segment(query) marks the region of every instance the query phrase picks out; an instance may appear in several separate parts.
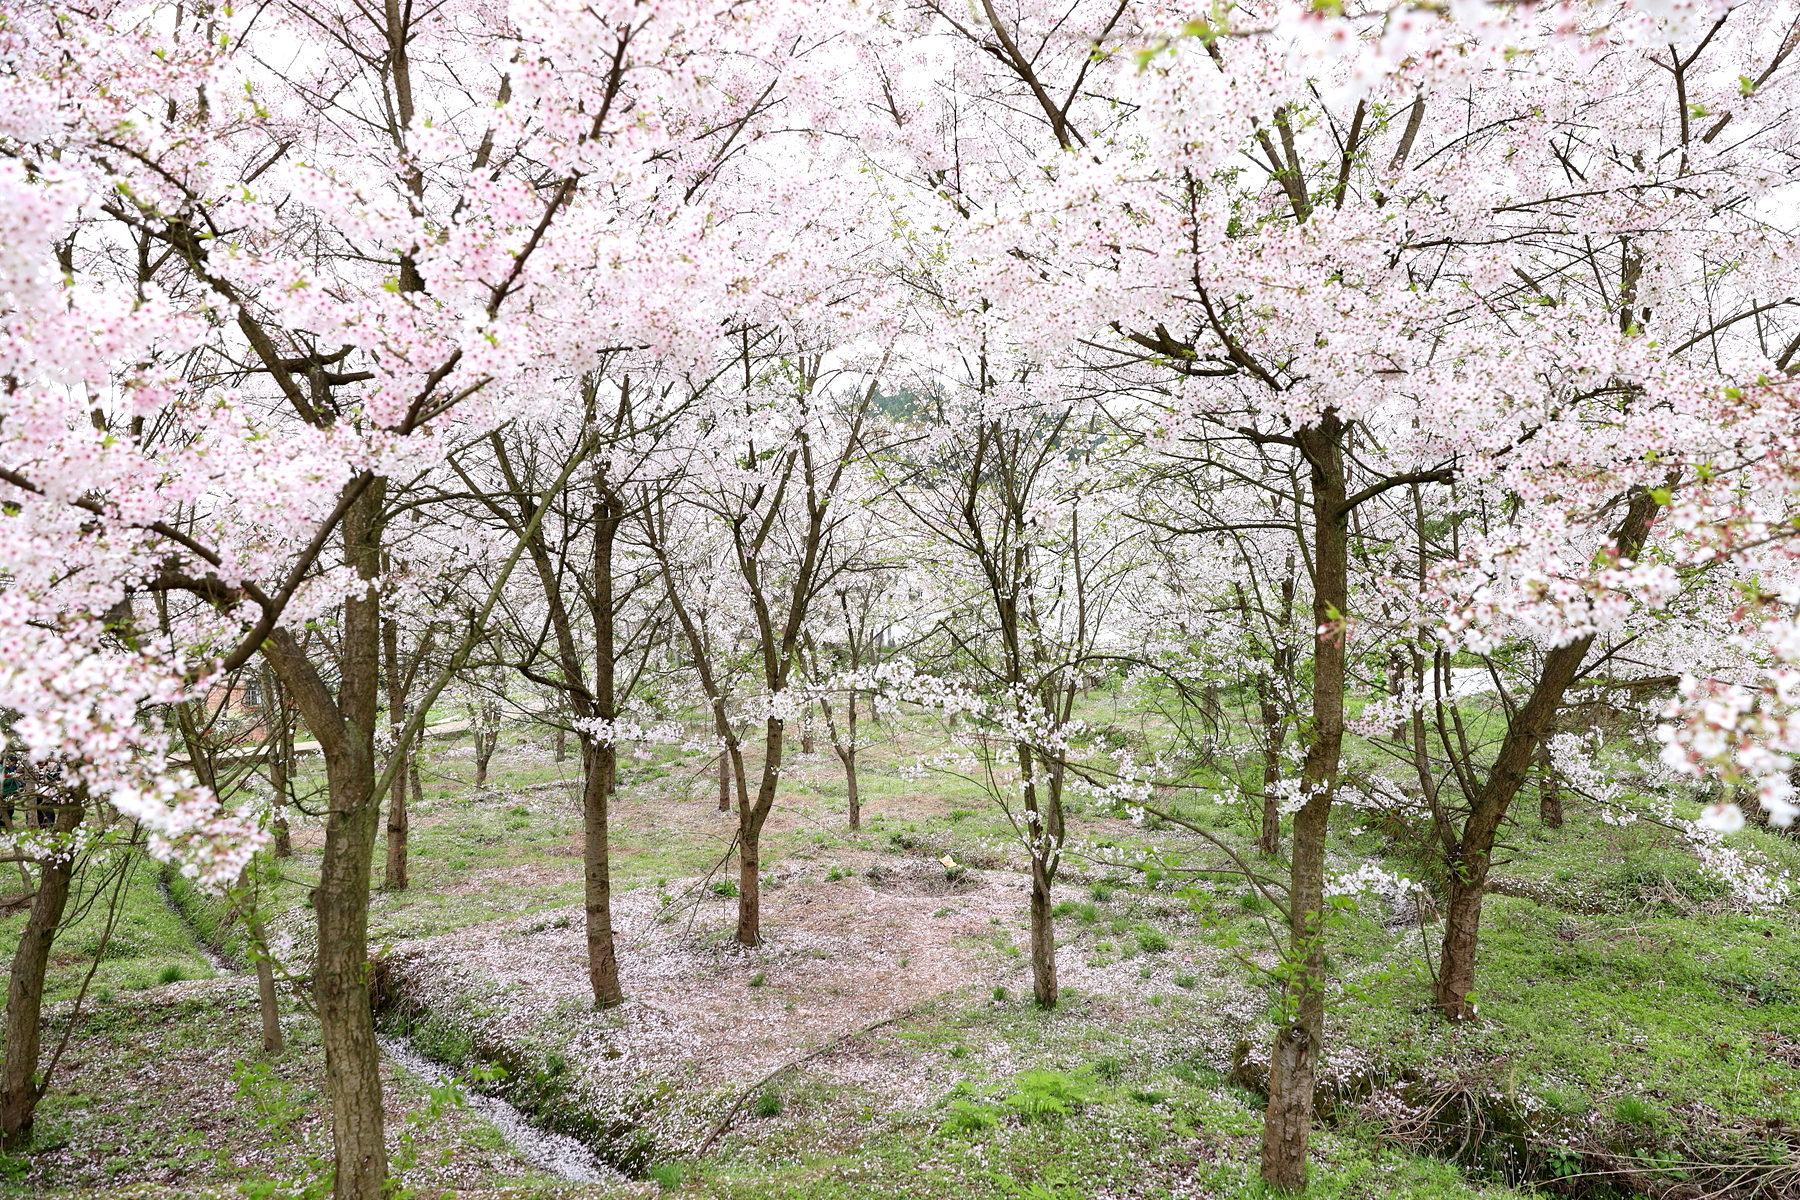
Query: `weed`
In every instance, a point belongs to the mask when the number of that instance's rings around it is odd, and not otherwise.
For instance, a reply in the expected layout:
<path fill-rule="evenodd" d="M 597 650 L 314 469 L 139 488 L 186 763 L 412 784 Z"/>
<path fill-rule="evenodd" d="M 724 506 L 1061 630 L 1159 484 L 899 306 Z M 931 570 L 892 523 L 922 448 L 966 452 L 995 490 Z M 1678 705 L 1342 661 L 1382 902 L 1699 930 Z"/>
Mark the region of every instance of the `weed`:
<path fill-rule="evenodd" d="M 951 809 L 946 815 L 948 820 L 952 822 L 959 822 L 975 815 L 974 810 L 962 809 Z"/>
<path fill-rule="evenodd" d="M 1192 989 L 1196 987 L 1198 983 L 1198 979 L 1196 975 L 1183 973 L 1176 976 L 1174 980 L 1176 986 L 1186 989 Z"/>
<path fill-rule="evenodd" d="M 1620 1123 L 1628 1125 L 1645 1126 L 1655 1124 L 1661 1113 L 1655 1106 L 1640 1097 L 1629 1095 L 1624 1095 L 1617 1098 L 1614 1105 L 1614 1115 Z"/>
<path fill-rule="evenodd" d="M 993 988 L 992 995 L 993 1001 L 1005 1001 L 1008 997 L 1007 989 L 1003 986 L 997 986 Z"/>
<path fill-rule="evenodd" d="M 999 1125 L 996 1110 L 990 1105 L 959 1098 L 951 1102 L 950 1111 L 940 1126 L 940 1131 L 946 1134 L 974 1137 Z"/>
<path fill-rule="evenodd" d="M 188 977 L 183 967 L 179 965 L 170 965 L 163 968 L 158 977 L 158 982 L 165 985 L 183 981 Z"/>
<path fill-rule="evenodd" d="M 1098 920 L 1099 912 L 1093 903 L 1066 900 L 1057 904 L 1052 911 L 1052 915 L 1056 917 L 1072 916 L 1084 924 L 1093 924 Z"/>
<path fill-rule="evenodd" d="M 781 1115 L 784 1106 L 782 1096 L 773 1088 L 766 1088 L 756 1099 L 753 1110 L 756 1116 L 763 1118 L 771 1118 Z"/>
<path fill-rule="evenodd" d="M 1093 1099 L 1093 1089 L 1089 1082 L 1077 1076 L 1050 1070 L 1033 1070 L 1022 1073 L 1016 1080 L 1016 1090 L 1003 1101 L 1027 1123 L 1055 1124 L 1080 1110 L 1085 1103 Z"/>
<path fill-rule="evenodd" d="M 1159 954 L 1168 951 L 1170 947 L 1169 939 L 1159 931 L 1147 927 L 1139 929 L 1136 933 L 1137 945 L 1142 952 L 1149 954 Z"/>
<path fill-rule="evenodd" d="M 1587 1104 L 1583 1098 L 1576 1094 L 1569 1094 L 1553 1089 L 1544 1089 L 1542 1097 L 1546 1107 L 1553 1112 L 1565 1115 L 1579 1115 L 1587 1110 Z"/>
<path fill-rule="evenodd" d="M 232 1068 L 232 1077 L 241 1096 L 250 1102 L 259 1122 L 270 1134 L 285 1137 L 291 1136 L 294 1124 L 308 1112 L 311 1095 L 296 1095 L 293 1085 L 278 1076 L 268 1062 L 239 1060 Z"/>
<path fill-rule="evenodd" d="M 735 898 L 739 896 L 739 889 L 735 881 L 727 879 L 716 881 L 712 884 L 712 891 L 716 896 L 728 898 Z"/>
<path fill-rule="evenodd" d="M 759 971 L 752 976 L 748 983 L 748 987 L 757 988 L 764 986 L 766 979 L 766 973 Z"/>
<path fill-rule="evenodd" d="M 651 1166 L 647 1173 L 648 1177 L 658 1185 L 661 1190 L 670 1191 L 679 1189 L 684 1181 L 685 1173 L 680 1164 L 668 1163 L 659 1163 Z"/>
<path fill-rule="evenodd" d="M 1109 901 L 1113 894 L 1113 888 L 1105 883 L 1095 883 L 1089 891 L 1094 901 L 1102 903 Z"/>

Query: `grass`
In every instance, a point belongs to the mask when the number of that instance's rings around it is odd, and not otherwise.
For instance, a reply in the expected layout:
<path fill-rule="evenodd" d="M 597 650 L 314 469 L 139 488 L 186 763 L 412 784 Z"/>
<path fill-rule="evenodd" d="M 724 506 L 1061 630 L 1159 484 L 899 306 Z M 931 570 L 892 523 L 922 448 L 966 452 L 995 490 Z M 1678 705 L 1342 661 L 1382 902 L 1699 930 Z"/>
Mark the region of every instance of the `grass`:
<path fill-rule="evenodd" d="M 1257 1098 L 1229 1068 L 1236 1041 L 1248 1040 L 1253 1068 L 1269 1028 L 1255 1004 L 1223 1017 L 1224 996 L 1263 994 L 1251 960 L 1267 945 L 1271 906 L 1235 876 L 1192 873 L 1204 860 L 1179 829 L 1135 828 L 1098 812 L 1077 813 L 1056 937 L 1085 963 L 1118 971 L 1145 990 L 1137 1004 L 1083 990 L 1051 1014 L 1017 1002 L 1019 923 L 972 947 L 1004 975 L 871 1036 L 870 1053 L 930 1058 L 935 1091 L 901 1102 L 808 1068 L 751 1098 L 750 1115 L 704 1161 L 681 1158 L 693 1141 L 648 1150 L 638 1169 L 659 1188 L 698 1196 L 819 1200 L 958 1197 L 1069 1200 L 1105 1191 L 1154 1197 L 1178 1187 L 1201 1195 L 1264 1200 L 1256 1175 Z M 1732 1127 L 1800 1123 L 1800 950 L 1793 903 L 1762 913 L 1733 910 L 1682 840 L 1650 825 L 1613 827 L 1574 802 L 1564 830 L 1544 830 L 1522 811 L 1500 874 L 1521 894 L 1489 896 L 1483 919 L 1477 1024 L 1449 1027 L 1425 1010 L 1436 929 L 1391 928 L 1381 904 L 1368 898 L 1333 936 L 1327 1074 L 1353 1097 L 1411 1071 L 1560 1123 L 1582 1123 L 1610 1145 L 1706 1147 L 1703 1114 Z M 36 1147 L 0 1163 L 0 1194 L 33 1195 L 143 1181 L 198 1195 L 260 1177 L 299 1180 L 325 1148 L 316 1025 L 287 1000 L 288 1056 L 258 1064 L 253 997 L 243 980 L 215 981 L 195 934 L 234 956 L 242 933 L 220 909 L 173 886 L 184 921 L 145 866 L 127 880 L 117 934 L 96 967 L 89 1016 L 44 1104 Z M 432 743 L 425 756 L 427 801 L 414 810 L 411 889 L 374 897 L 373 946 L 524 917 L 533 932 L 564 928 L 582 893 L 573 761 L 555 765 L 509 730 L 489 789 L 474 791 L 461 744 Z M 827 882 L 854 880 L 873 854 L 950 857 L 984 871 L 1005 870 L 1007 822 L 971 785 L 901 771 L 935 736 L 923 721 L 887 719 L 863 759 L 864 830 L 845 829 L 842 781 L 830 756 L 785 770 L 779 812 L 765 837 L 764 870 L 805 869 Z M 629 767 L 614 810 L 616 890 L 659 886 L 673 896 L 718 865 L 732 820 L 714 812 L 710 779 L 662 748 Z M 1352 1102 L 1316 1136 L 1313 1197 L 1508 1200 L 1518 1193 L 1463 1168 L 1386 1145 Z M 574 1112 L 585 1103 L 571 1031 L 603 1028 L 592 1017 L 508 1032 L 509 1095 Z M 477 1117 L 459 1111 L 418 1159 L 419 1180 L 455 1179 L 538 1186 Z M 460 1069 L 489 1053 L 471 1031 L 509 1011 L 507 995 L 470 990 L 466 1007 L 413 1021 L 413 1044 Z M 267 891 L 276 926 L 304 939 L 318 855 L 308 837 Z M 57 945 L 49 999 L 66 1003 L 94 962 L 103 914 L 97 905 Z M 1427 878 L 1381 829 L 1347 820 L 1332 835 L 1333 866 L 1373 859 Z M 1203 804 L 1194 813 L 1217 835 L 1245 848 L 1255 833 L 1250 812 Z M 1796 844 L 1752 830 L 1737 842 L 1800 872 Z M 172 1062 L 180 1082 L 158 1098 L 135 1082 Z M 423 1089 L 396 1078 L 393 1112 L 423 1111 Z M 701 1096 L 643 1099 L 711 1112 Z M 727 877 L 705 903 L 728 900 L 737 890 Z M 1112 720 L 1102 695 L 1086 715 Z M 1143 852 L 1150 870 L 1120 867 Z M 15 939 L 22 917 L 0 923 Z"/>

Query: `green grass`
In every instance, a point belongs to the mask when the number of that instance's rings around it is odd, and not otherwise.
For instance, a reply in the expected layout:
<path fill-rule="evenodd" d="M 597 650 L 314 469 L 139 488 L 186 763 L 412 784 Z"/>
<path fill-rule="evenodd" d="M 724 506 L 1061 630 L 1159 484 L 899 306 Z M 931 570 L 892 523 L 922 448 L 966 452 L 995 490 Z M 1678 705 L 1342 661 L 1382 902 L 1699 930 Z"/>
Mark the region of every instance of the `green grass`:
<path fill-rule="evenodd" d="M 1233 1025 L 1219 1014 L 1224 978 L 1204 952 L 1225 948 L 1225 975 L 1261 982 L 1229 956 L 1266 954 L 1274 911 L 1236 875 L 1213 874 L 1217 858 L 1178 829 L 1139 828 L 1085 809 L 1069 818 L 1081 849 L 1155 854 L 1144 871 L 1071 853 L 1057 910 L 1057 939 L 1156 990 L 1134 1006 L 1073 991 L 1061 1011 L 1044 1013 L 988 981 L 875 1037 L 876 1052 L 930 1056 L 955 1084 L 910 1108 L 800 1070 L 748 1102 L 749 1115 L 704 1162 L 680 1158 L 690 1144 L 651 1147 L 640 1168 L 660 1187 L 708 1197 L 868 1200 L 885 1197 L 1075 1199 L 1108 1189 L 1152 1196 L 1177 1183 L 1207 1195 L 1264 1199 L 1256 1178 L 1257 1098 L 1220 1073 L 1239 1037 L 1261 1046 L 1268 1024 Z M 1761 915 L 1729 911 L 1718 883 L 1675 835 L 1651 825 L 1608 826 L 1575 801 L 1565 830 L 1543 830 L 1524 799 L 1496 873 L 1539 899 L 1493 894 L 1486 900 L 1477 986 L 1481 1021 L 1451 1028 L 1427 1010 L 1438 926 L 1391 929 L 1374 899 L 1332 934 L 1326 1075 L 1359 1088 L 1411 1071 L 1567 1122 L 1587 1122 L 1616 1144 L 1705 1145 L 1704 1111 L 1725 1125 L 1800 1124 L 1800 1072 L 1775 1051 L 1800 1043 L 1800 941 L 1794 903 Z M 268 1114 L 295 1108 L 302 1141 L 321 1130 L 316 1033 L 295 1013 L 294 1051 L 264 1083 L 234 1090 L 231 1065 L 254 1048 L 253 1010 L 185 1010 L 178 1035 L 149 1018 L 167 981 L 210 977 L 193 932 L 238 952 L 242 934 L 217 904 L 182 896 L 193 930 L 167 905 L 147 867 L 130 878 L 118 935 L 97 970 L 83 1060 L 99 1066 L 54 1085 L 44 1110 L 44 1144 L 111 1144 L 116 1171 L 96 1159 L 94 1179 L 146 1179 L 173 1163 L 199 1183 L 237 1180 L 218 1147 L 278 1142 Z M 570 790 L 535 786 L 576 777 L 577 761 L 513 767 L 503 754 L 488 789 L 474 794 L 455 742 L 427 747 L 426 803 L 414 810 L 411 889 L 373 898 L 373 945 L 538 914 L 539 929 L 554 926 L 580 898 L 579 814 Z M 971 784 L 901 772 L 937 735 L 930 721 L 890 719 L 863 758 L 864 830 L 846 829 L 840 771 L 832 757 L 784 770 L 781 810 L 798 818 L 765 836 L 765 871 L 805 867 L 812 878 L 858 888 L 852 854 L 908 854 L 976 862 L 1010 837 L 1005 817 Z M 732 819 L 713 812 L 712 778 L 672 749 L 629 765 L 614 812 L 615 888 L 680 885 L 714 869 Z M 1316 1137 L 1313 1197 L 1457 1200 L 1516 1195 L 1448 1164 L 1386 1147 L 1348 1108 Z M 146 1069 L 157 1051 L 198 1055 L 207 1046 L 237 1047 L 211 1064 L 231 1119 L 212 1140 L 112 1094 L 122 1071 Z M 594 1102 L 560 1053 L 592 1017 L 509 1033 L 511 1087 L 572 1111 Z M 413 1022 L 415 1044 L 460 1069 L 487 1056 L 470 1031 L 507 1009 L 504 994 L 470 993 L 465 1007 Z M 1434 865 L 1346 807 L 1331 837 L 1333 869 L 1372 859 L 1429 881 Z M 58 944 L 50 999 L 68 999 L 94 957 L 97 907 Z M 270 905 L 303 930 L 318 853 L 303 849 L 269 886 Z M 1197 800 L 1189 811 L 1206 828 L 1252 855 L 1253 812 Z M 1017 922 L 964 946 L 1015 971 Z M 1734 840 L 1800 872 L 1800 845 L 1753 830 Z M 1135 734 L 1137 717 L 1098 691 L 1081 715 Z M 1194 770 L 1199 784 L 1257 764 L 1224 760 Z M 645 1100 L 693 1104 L 697 1127 L 716 1115 L 705 1096 Z M 472 1126 L 451 1141 L 468 1148 L 496 1135 Z"/>

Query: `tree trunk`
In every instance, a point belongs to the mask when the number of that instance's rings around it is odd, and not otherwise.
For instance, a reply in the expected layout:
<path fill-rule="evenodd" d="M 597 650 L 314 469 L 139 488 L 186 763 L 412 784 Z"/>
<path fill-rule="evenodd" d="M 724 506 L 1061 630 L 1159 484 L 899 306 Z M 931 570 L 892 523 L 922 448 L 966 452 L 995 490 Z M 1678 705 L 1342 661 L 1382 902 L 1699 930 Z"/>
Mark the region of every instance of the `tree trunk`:
<path fill-rule="evenodd" d="M 596 1008 L 613 1007 L 623 1002 L 610 905 L 609 804 L 617 773 L 617 746 L 610 737 L 599 742 L 584 733 L 582 742 L 584 775 L 584 872 L 585 912 L 590 981 Z M 618 529 L 624 515 L 624 504 L 609 490 L 596 509 L 594 560 L 594 601 L 596 686 L 593 702 L 597 717 L 608 722 L 617 720 L 615 617 L 613 554 Z"/>
<path fill-rule="evenodd" d="M 860 804 L 856 746 L 852 745 L 840 751 L 840 756 L 845 769 L 848 807 L 848 825 L 851 830 L 860 830 Z"/>
<path fill-rule="evenodd" d="M 760 945 L 760 834 L 774 801 L 783 754 L 784 722 L 770 717 L 766 722 L 764 760 L 758 791 L 753 806 L 740 808 L 738 842 L 739 864 L 739 914 L 737 938 L 740 944 L 750 947 Z"/>
<path fill-rule="evenodd" d="M 616 749 L 611 743 L 595 744 L 584 735 L 582 753 L 584 772 L 583 812 L 584 816 L 584 897 L 589 976 L 596 1008 L 613 1007 L 623 1002 L 610 904 L 609 801 L 616 765 Z"/>
<path fill-rule="evenodd" d="M 850 689 L 846 709 L 846 725 L 847 739 L 841 739 L 828 699 L 821 698 L 821 709 L 834 750 L 845 770 L 847 794 L 849 829 L 856 830 L 860 828 L 860 798 L 857 768 L 857 735 L 858 713 L 855 690 Z"/>
<path fill-rule="evenodd" d="M 326 1060 L 326 1089 L 331 1108 L 336 1165 L 334 1196 L 341 1200 L 380 1200 L 384 1193 L 387 1171 L 379 1064 L 368 983 L 367 918 L 373 848 L 381 810 L 373 794 L 374 766 L 372 753 L 328 771 L 333 807 L 327 818 L 320 884 L 313 893 L 318 935 L 315 993 Z M 340 799 L 360 793 L 363 799 L 352 807 L 339 808 Z"/>
<path fill-rule="evenodd" d="M 1060 998 L 1055 959 L 1055 941 L 1051 899 L 1051 881 L 1041 856 L 1034 853 L 1032 857 L 1030 904 L 1030 949 L 1034 999 L 1039 1007 L 1046 1010 L 1055 1008 Z"/>
<path fill-rule="evenodd" d="M 287 858 L 293 856 L 290 826 L 286 814 L 287 800 L 289 789 L 289 760 L 285 737 L 278 733 L 276 737 L 278 743 L 270 749 L 270 770 L 273 793 L 274 818 L 272 822 L 273 840 L 273 853 L 276 858 Z"/>
<path fill-rule="evenodd" d="M 381 819 L 374 737 L 380 714 L 381 635 L 378 597 L 373 583 L 380 566 L 380 525 L 386 482 L 377 476 L 350 505 L 343 524 L 346 563 L 371 585 L 346 597 L 343 606 L 338 688 L 335 698 L 299 643 L 279 626 L 264 644 L 264 655 L 284 681 L 320 745 L 325 762 L 329 800 L 318 887 L 311 893 L 317 932 L 314 991 L 326 1061 L 325 1085 L 331 1116 L 335 1159 L 333 1193 L 337 1200 L 384 1200 L 388 1173 L 378 1052 L 370 1000 L 367 925 L 373 850 Z"/>
<path fill-rule="evenodd" d="M 1561 829 L 1564 823 L 1563 800 L 1547 743 L 1539 747 L 1538 762 L 1540 775 L 1539 820 L 1546 828 Z"/>
<path fill-rule="evenodd" d="M 1264 751 L 1261 828 L 1257 844 L 1259 852 L 1268 857 L 1278 854 L 1280 846 L 1280 814 L 1277 787 L 1281 779 L 1281 755 L 1285 739 L 1286 728 L 1267 678 L 1259 676 L 1256 684 L 1260 715 L 1264 729 Z"/>
<path fill-rule="evenodd" d="M 252 896 L 246 920 L 246 927 L 251 937 L 250 948 L 257 980 L 262 1030 L 262 1049 L 266 1055 L 277 1056 L 283 1053 L 284 1045 L 279 1016 L 279 1008 L 272 962 L 267 952 L 266 934 L 260 918 L 256 913 Z"/>
<path fill-rule="evenodd" d="M 6 1044 L 4 1062 L 0 1070 L 0 1150 L 14 1151 L 29 1143 L 37 1103 L 44 1092 L 38 1076 L 43 996 L 48 958 L 69 897 L 74 861 L 72 853 L 54 854 L 41 863 L 36 891 L 13 961 L 5 1017 Z M 80 809 L 72 805 L 57 812 L 53 832 L 65 836 L 80 822 Z"/>
<path fill-rule="evenodd" d="M 407 795 L 409 755 L 402 754 L 395 759 L 390 788 L 386 829 L 386 851 L 383 876 L 383 891 L 401 891 L 407 887 L 408 828 Z M 389 718 L 396 740 L 407 721 L 406 688 L 398 652 L 398 622 L 390 618 L 383 622 L 383 652 L 386 660 Z"/>
<path fill-rule="evenodd" d="M 1473 799 L 1464 829 L 1448 854 L 1448 900 L 1435 1002 L 1441 1014 L 1449 1020 L 1468 1020 L 1476 1015 L 1472 1000 L 1481 906 L 1497 836 L 1512 801 L 1522 787 L 1550 729 L 1567 688 L 1573 683 L 1595 638 L 1591 634 L 1549 651 L 1529 697 L 1513 716 L 1483 786 Z M 1660 504 L 1646 491 L 1634 496 L 1612 541 L 1621 559 L 1635 559 L 1641 551 Z"/>
<path fill-rule="evenodd" d="M 722 748 L 718 761 L 718 812 L 729 812 L 732 806 L 731 777 L 729 750 Z"/>
<path fill-rule="evenodd" d="M 1323 874 L 1330 811 L 1338 773 L 1343 736 L 1348 597 L 1348 536 L 1341 421 L 1329 411 L 1318 424 L 1298 432 L 1309 465 L 1314 515 L 1314 613 L 1313 736 L 1302 772 L 1308 795 L 1294 821 L 1290 889 L 1290 942 L 1281 1018 L 1271 1050 L 1270 1086 L 1261 1156 L 1261 1178 L 1270 1185 L 1294 1192 L 1306 1188 L 1309 1140 L 1314 1113 L 1314 1089 L 1323 1035 L 1324 948 Z"/>
<path fill-rule="evenodd" d="M 561 763 L 567 760 L 567 729 L 560 724 L 555 728 L 554 739 L 554 762 Z"/>
<path fill-rule="evenodd" d="M 1059 1001 L 1051 891 L 1063 837 L 1058 780 L 1053 776 L 1041 782 L 1034 775 L 1033 751 L 1023 743 L 1017 746 L 1024 802 L 1030 830 L 1031 886 L 1029 902 L 1034 999 L 1041 1009 L 1053 1009 Z"/>
<path fill-rule="evenodd" d="M 292 855 L 291 832 L 286 814 L 292 767 L 292 729 L 286 698 L 282 693 L 279 677 L 264 663 L 263 678 L 264 708 L 263 735 L 272 793 L 272 816 L 273 851 L 275 858 L 286 858 Z"/>
<path fill-rule="evenodd" d="M 409 816 L 407 806 L 407 787 L 411 774 L 409 761 L 403 757 L 396 765 L 389 790 L 390 794 L 386 826 L 386 849 L 383 878 L 383 890 L 404 891 L 408 885 L 408 850 Z"/>
<path fill-rule="evenodd" d="M 760 944 L 760 856 L 759 837 L 754 833 L 746 837 L 741 829 L 738 847 L 739 861 L 739 883 L 737 939 L 742 946 L 753 947 Z"/>
<path fill-rule="evenodd" d="M 475 735 L 475 774 L 473 784 L 477 789 L 485 786 L 488 778 L 490 761 L 495 751 L 497 742 L 497 731 L 492 732 L 478 731 Z"/>

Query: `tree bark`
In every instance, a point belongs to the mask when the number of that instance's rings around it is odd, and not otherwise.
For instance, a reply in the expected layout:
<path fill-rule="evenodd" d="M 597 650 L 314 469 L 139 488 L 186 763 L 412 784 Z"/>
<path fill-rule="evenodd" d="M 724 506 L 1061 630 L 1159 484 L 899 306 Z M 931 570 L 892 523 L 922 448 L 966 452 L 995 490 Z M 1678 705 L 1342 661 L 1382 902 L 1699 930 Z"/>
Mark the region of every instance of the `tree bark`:
<path fill-rule="evenodd" d="M 1285 740 L 1286 726 L 1273 695 L 1273 689 L 1266 677 L 1258 676 L 1256 682 L 1260 716 L 1264 729 L 1264 752 L 1261 826 L 1257 844 L 1259 852 L 1268 857 L 1274 857 L 1280 849 L 1280 817 L 1278 788 L 1281 778 L 1281 754 Z"/>
<path fill-rule="evenodd" d="M 739 865 L 739 909 L 737 939 L 741 945 L 751 947 L 760 945 L 760 835 L 775 799 L 785 734 L 785 722 L 770 717 L 765 724 L 764 760 L 758 789 L 753 803 L 740 806 L 738 841 Z"/>
<path fill-rule="evenodd" d="M 1031 883 L 1029 905 L 1034 998 L 1040 1009 L 1053 1009 L 1059 1001 L 1060 992 L 1057 974 L 1051 892 L 1064 834 L 1060 811 L 1060 787 L 1055 772 L 1040 781 L 1034 770 L 1034 752 L 1030 746 L 1021 742 L 1017 747 L 1021 775 L 1023 799 L 1030 831 Z"/>
<path fill-rule="evenodd" d="M 250 935 L 250 948 L 257 980 L 262 1030 L 262 1048 L 265 1054 L 275 1056 L 283 1054 L 284 1046 L 273 966 L 268 954 L 265 930 L 255 910 L 255 898 L 251 897 L 247 911 L 246 927 Z"/>
<path fill-rule="evenodd" d="M 6 1045 L 3 1065 L 0 1069 L 0 1149 L 11 1152 L 29 1143 L 36 1109 L 44 1091 L 38 1075 L 43 998 L 48 958 L 68 901 L 74 865 L 74 855 L 66 850 L 52 854 L 41 862 L 35 895 L 12 964 L 5 1018 Z M 73 804 L 58 810 L 52 832 L 60 837 L 71 832 L 79 822 L 82 810 Z"/>
<path fill-rule="evenodd" d="M 264 669 L 264 742 L 272 792 L 273 817 L 271 823 L 274 857 L 285 858 L 292 856 L 291 831 L 286 811 L 290 788 L 293 737 L 286 699 L 282 693 L 279 678 L 271 669 Z"/>
<path fill-rule="evenodd" d="M 860 829 L 860 798 L 857 765 L 857 735 L 858 713 L 855 689 L 851 688 L 848 694 L 846 708 L 846 739 L 840 739 L 838 727 L 828 699 L 821 697 L 821 709 L 833 747 L 845 771 L 848 808 L 848 822 L 850 830 Z"/>
<path fill-rule="evenodd" d="M 407 887 L 408 830 L 407 789 L 411 756 L 403 754 L 396 759 L 390 785 L 386 829 L 386 851 L 383 876 L 383 891 L 401 891 Z M 386 662 L 389 720 L 396 738 L 408 719 L 405 681 L 398 651 L 398 622 L 390 617 L 383 622 L 383 651 Z"/>
<path fill-rule="evenodd" d="M 314 977 L 315 1000 L 326 1059 L 325 1087 L 332 1116 L 335 1200 L 384 1200 L 388 1174 L 379 1061 L 368 982 L 367 925 L 373 851 L 381 815 L 374 737 L 380 713 L 380 603 L 373 584 L 380 564 L 380 522 L 386 493 L 385 480 L 376 477 L 349 507 L 344 523 L 345 562 L 371 585 L 344 600 L 339 661 L 341 677 L 336 698 L 290 632 L 278 627 L 263 646 L 266 659 L 283 678 L 320 746 L 325 761 L 329 802 L 318 886 L 312 893 L 318 944 Z"/>
<path fill-rule="evenodd" d="M 623 1002 L 610 904 L 609 801 L 617 776 L 617 745 L 611 738 L 599 739 L 583 733 L 584 798 L 584 898 L 590 981 L 597 1009 L 615 1006 Z M 616 494 L 607 489 L 595 512 L 593 616 L 596 638 L 596 685 L 593 701 L 596 716 L 608 722 L 617 720 L 615 609 L 613 563 L 616 536 L 624 515 L 624 505 Z"/>
<path fill-rule="evenodd" d="M 856 748 L 853 744 L 840 752 L 840 756 L 845 769 L 848 807 L 848 825 L 851 830 L 860 830 L 860 803 Z"/>
<path fill-rule="evenodd" d="M 1482 902 L 1496 839 L 1511 802 L 1522 787 L 1550 729 L 1565 692 L 1574 681 L 1595 638 L 1591 634 L 1549 651 L 1529 697 L 1513 716 L 1484 783 L 1472 801 L 1465 826 L 1453 845 L 1447 847 L 1446 920 L 1434 1000 L 1441 1014 L 1449 1020 L 1469 1020 L 1477 1014 L 1472 999 Z M 1649 492 L 1640 492 L 1632 498 L 1612 541 L 1620 559 L 1635 559 L 1641 551 L 1660 505 Z"/>
<path fill-rule="evenodd" d="M 1561 829 L 1564 823 L 1563 800 L 1547 742 L 1538 749 L 1538 759 L 1540 787 L 1539 804 L 1539 820 L 1546 828 Z"/>
<path fill-rule="evenodd" d="M 498 730 L 477 729 L 474 735 L 474 752 L 475 772 L 473 787 L 480 788 L 487 784 L 490 763 L 497 746 Z"/>
<path fill-rule="evenodd" d="M 610 903 L 611 897 L 609 845 L 609 798 L 616 768 L 616 748 L 610 744 L 583 746 L 584 790 L 583 796 L 584 832 L 584 901 L 589 977 L 596 1008 L 614 1007 L 623 1001 Z"/>
<path fill-rule="evenodd" d="M 1289 894 L 1290 938 L 1282 1016 L 1271 1050 L 1270 1085 L 1261 1156 L 1261 1178 L 1270 1185 L 1292 1191 L 1305 1189 L 1308 1171 L 1307 1153 L 1314 1113 L 1314 1088 L 1322 1045 L 1324 1014 L 1324 865 L 1330 812 L 1339 768 L 1343 738 L 1348 596 L 1348 521 L 1341 421 L 1329 411 L 1317 425 L 1300 430 L 1297 438 L 1309 464 L 1313 507 L 1314 573 L 1314 629 L 1313 734 L 1302 772 L 1308 795 L 1295 817 Z"/>

